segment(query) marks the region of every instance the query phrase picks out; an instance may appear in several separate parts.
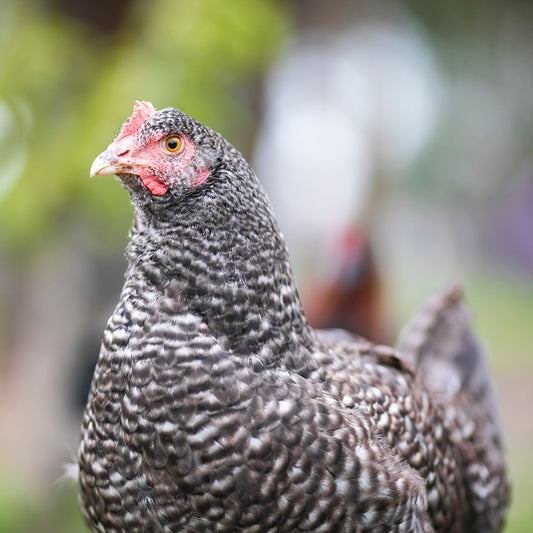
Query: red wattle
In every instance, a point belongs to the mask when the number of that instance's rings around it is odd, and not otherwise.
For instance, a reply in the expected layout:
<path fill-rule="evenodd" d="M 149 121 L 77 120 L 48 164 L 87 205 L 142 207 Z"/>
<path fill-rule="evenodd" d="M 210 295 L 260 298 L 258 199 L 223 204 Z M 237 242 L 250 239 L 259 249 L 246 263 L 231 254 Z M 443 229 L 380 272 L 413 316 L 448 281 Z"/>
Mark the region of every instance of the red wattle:
<path fill-rule="evenodd" d="M 166 193 L 168 189 L 166 185 L 153 176 L 149 175 L 147 176 L 141 176 L 141 180 L 144 185 L 152 194 L 157 195 L 162 195 Z"/>

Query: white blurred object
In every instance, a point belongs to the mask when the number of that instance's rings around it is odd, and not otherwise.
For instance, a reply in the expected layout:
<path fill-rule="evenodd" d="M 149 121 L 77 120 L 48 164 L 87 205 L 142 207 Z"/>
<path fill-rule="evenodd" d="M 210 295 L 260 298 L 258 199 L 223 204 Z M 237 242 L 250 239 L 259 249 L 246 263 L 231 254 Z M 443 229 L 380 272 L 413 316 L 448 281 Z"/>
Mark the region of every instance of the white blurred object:
<path fill-rule="evenodd" d="M 255 167 L 269 193 L 290 249 L 297 272 L 305 276 L 310 262 L 316 269 L 321 258 L 330 254 L 333 241 L 339 237 L 351 223 L 360 219 L 371 190 L 372 181 L 378 173 L 381 178 L 400 178 L 429 138 L 435 126 L 440 106 L 441 78 L 432 53 L 417 25 L 409 17 L 393 23 L 359 23 L 349 31 L 335 36 L 310 32 L 296 41 L 273 69 L 267 82 L 264 121 L 258 137 L 255 158 Z M 320 270 L 328 271 L 328 265 L 321 265 Z"/>

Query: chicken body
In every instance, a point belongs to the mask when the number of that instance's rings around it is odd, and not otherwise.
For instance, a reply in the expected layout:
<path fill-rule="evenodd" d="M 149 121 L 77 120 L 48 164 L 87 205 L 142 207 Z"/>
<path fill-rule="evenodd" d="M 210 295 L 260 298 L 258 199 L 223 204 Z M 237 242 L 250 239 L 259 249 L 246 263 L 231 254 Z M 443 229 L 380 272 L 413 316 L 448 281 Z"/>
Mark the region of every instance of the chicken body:
<path fill-rule="evenodd" d="M 419 341 L 409 356 L 338 331 L 314 331 L 308 326 L 300 304 L 283 239 L 258 180 L 242 156 L 220 136 L 179 111 L 170 108 L 156 112 L 148 103 L 138 103 L 116 140 L 93 163 L 92 174 L 117 174 L 128 190 L 136 213 L 127 253 L 129 264 L 120 300 L 107 325 L 83 421 L 79 452 L 80 498 L 84 516 L 94 531 L 116 532 L 243 531 L 498 532 L 503 520 L 508 494 L 499 428 L 484 395 L 461 374 L 464 365 L 453 358 L 464 351 L 466 360 L 480 356 L 477 344 L 463 344 L 464 329 L 443 328 L 456 340 L 441 350 L 452 381 L 460 383 L 454 391 L 428 381 L 414 366 L 431 369 L 431 354 L 426 354 Z M 441 297 L 442 309 L 430 316 L 440 326 L 461 304 L 447 293 Z"/>

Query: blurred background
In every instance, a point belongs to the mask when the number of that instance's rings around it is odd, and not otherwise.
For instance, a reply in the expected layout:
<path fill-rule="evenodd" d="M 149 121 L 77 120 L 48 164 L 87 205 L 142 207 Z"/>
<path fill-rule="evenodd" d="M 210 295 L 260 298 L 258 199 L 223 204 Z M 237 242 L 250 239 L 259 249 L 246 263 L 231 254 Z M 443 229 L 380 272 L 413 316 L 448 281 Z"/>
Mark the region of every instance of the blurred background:
<path fill-rule="evenodd" d="M 0 532 L 86 532 L 79 513 L 75 486 L 62 480 L 64 464 L 74 461 L 81 416 L 104 325 L 119 295 L 125 263 L 123 253 L 132 214 L 127 194 L 113 178 L 87 179 L 91 162 L 110 142 L 138 99 L 150 100 L 157 108 L 176 106 L 225 135 L 250 160 L 267 189 L 288 242 L 307 314 L 315 326 L 343 325 L 381 342 L 394 342 L 401 324 L 428 293 L 454 280 L 463 283 L 476 327 L 489 349 L 507 437 L 514 496 L 505 531 L 531 532 L 533 477 L 533 239 L 533 3 L 523 0 L 425 2 L 421 0 L 311 0 L 155 1 L 2 0 L 0 14 Z"/>

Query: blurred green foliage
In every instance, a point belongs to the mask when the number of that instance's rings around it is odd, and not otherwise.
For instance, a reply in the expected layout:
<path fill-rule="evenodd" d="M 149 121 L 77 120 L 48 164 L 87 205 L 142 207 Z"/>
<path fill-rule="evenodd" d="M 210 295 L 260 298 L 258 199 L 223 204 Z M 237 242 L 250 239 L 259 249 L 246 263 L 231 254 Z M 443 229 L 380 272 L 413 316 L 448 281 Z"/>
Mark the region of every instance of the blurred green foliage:
<path fill-rule="evenodd" d="M 289 30 L 286 5 L 276 0 L 235 0 L 228 2 L 213 0 L 155 0 L 151 2 L 130 2 L 131 9 L 124 13 L 117 31 L 104 31 L 67 14 L 59 8 L 60 2 L 5 0 L 0 5 L 0 255 L 15 263 L 31 265 L 33 256 L 40 250 L 48 248 L 71 225 L 88 227 L 103 245 L 125 239 L 132 215 L 126 194 L 114 179 L 89 180 L 88 174 L 92 159 L 109 144 L 131 112 L 135 100 L 149 100 L 158 108 L 172 106 L 180 108 L 216 129 L 241 146 L 247 142 L 248 134 L 255 126 L 252 90 L 282 45 Z M 54 486 L 44 498 L 41 487 L 16 486 L 17 477 L 0 477 L 0 531 L 8 533 L 70 533 L 87 530 L 80 515 L 76 487 Z"/>
<path fill-rule="evenodd" d="M 76 20 L 46 8 L 41 2 L 5 0 L 0 7 L 0 191 L 0 245 L 26 255 L 48 239 L 61 225 L 68 224 L 70 214 L 85 218 L 107 239 L 125 236 L 131 217 L 130 207 L 118 185 L 111 180 L 88 181 L 88 170 L 94 157 L 106 147 L 130 113 L 135 99 L 149 100 L 158 108 L 175 105 L 231 138 L 250 130 L 252 118 L 243 89 L 264 71 L 287 34 L 287 18 L 282 3 L 268 0 L 221 2 L 210 0 L 187 1 L 161 0 L 133 3 L 123 25 L 115 35 L 104 35 Z"/>

